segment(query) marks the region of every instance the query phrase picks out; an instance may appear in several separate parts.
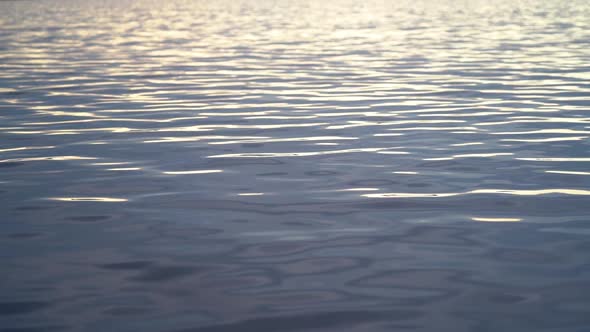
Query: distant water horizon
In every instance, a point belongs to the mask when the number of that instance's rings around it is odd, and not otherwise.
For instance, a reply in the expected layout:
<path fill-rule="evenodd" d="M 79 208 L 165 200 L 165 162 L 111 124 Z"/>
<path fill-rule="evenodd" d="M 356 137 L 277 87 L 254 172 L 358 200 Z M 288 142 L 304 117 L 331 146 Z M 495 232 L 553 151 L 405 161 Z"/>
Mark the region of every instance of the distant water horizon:
<path fill-rule="evenodd" d="M 155 332 L 380 331 L 513 331 L 582 332 L 590 326 L 590 143 L 590 1 L 347 1 L 180 0 L 164 1 L 45 1 L 0 1 L 0 189 L 2 266 L 0 276 L 0 332 L 82 331 Z"/>

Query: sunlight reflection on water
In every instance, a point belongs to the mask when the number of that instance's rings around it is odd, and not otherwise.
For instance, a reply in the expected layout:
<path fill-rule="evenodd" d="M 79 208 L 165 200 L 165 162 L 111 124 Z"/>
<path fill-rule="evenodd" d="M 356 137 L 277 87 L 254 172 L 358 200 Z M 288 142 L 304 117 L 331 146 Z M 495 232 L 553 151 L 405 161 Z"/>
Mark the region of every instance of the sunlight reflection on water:
<path fill-rule="evenodd" d="M 430 1 L 305 1 L 187 1 L 0 1 L 0 206 L 4 212 L 0 240 L 6 252 L 0 290 L 0 326 L 8 331 L 301 331 L 305 330 L 336 331 L 447 330 L 462 331 L 581 331 L 589 325 L 589 271 L 586 221 L 589 215 L 590 59 L 590 4 L 586 1 Z"/>

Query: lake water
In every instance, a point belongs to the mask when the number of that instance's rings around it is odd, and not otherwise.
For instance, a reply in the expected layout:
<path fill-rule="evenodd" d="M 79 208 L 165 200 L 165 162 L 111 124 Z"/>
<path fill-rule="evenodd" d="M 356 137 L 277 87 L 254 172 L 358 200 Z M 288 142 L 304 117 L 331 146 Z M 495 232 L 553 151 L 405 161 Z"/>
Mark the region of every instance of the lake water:
<path fill-rule="evenodd" d="M 260 1 L 81 1 L 0 1 L 0 202 L 1 212 L 0 332 L 78 331 L 161 332 L 371 331 L 588 331 L 590 308 L 590 1 Z"/>

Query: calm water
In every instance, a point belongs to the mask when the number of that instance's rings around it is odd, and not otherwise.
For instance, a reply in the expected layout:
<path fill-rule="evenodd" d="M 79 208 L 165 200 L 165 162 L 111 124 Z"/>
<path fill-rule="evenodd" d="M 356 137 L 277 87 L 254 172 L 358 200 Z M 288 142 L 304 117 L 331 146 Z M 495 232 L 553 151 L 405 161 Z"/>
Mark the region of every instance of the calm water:
<path fill-rule="evenodd" d="M 1 215 L 0 332 L 77 331 L 160 332 L 395 331 L 588 331 L 590 318 L 590 1 L 353 1 L 4 1 L 0 2 L 0 199 Z"/>

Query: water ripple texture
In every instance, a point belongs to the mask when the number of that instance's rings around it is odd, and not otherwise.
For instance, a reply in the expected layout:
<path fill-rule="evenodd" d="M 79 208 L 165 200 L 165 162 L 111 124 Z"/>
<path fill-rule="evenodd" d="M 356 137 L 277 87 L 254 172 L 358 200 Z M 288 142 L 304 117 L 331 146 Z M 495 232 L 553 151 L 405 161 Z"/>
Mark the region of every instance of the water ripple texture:
<path fill-rule="evenodd" d="M 590 323 L 589 262 L 590 167 L 590 2 L 578 0 L 366 1 L 156 0 L 0 1 L 0 243 L 4 250 L 0 285 L 0 331 L 391 331 L 583 331 Z"/>

